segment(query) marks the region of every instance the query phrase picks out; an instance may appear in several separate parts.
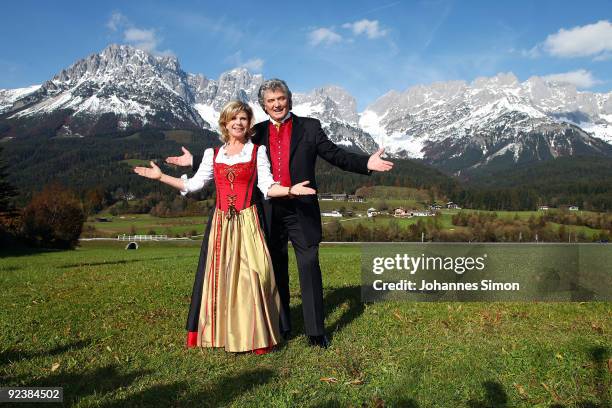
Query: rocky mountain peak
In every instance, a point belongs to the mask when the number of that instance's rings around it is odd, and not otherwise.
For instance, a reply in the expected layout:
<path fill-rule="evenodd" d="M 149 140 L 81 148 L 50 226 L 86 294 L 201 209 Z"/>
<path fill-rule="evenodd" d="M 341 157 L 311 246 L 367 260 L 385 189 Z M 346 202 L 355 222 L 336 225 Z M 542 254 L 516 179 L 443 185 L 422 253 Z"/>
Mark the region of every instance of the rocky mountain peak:
<path fill-rule="evenodd" d="M 357 105 L 356 100 L 344 89 L 338 86 L 324 86 L 326 87 L 317 88 L 307 94 L 299 93 L 294 93 L 293 98 L 294 111 L 299 115 L 306 116 L 313 116 L 325 122 L 341 121 L 353 125 L 357 125 L 358 120 Z"/>

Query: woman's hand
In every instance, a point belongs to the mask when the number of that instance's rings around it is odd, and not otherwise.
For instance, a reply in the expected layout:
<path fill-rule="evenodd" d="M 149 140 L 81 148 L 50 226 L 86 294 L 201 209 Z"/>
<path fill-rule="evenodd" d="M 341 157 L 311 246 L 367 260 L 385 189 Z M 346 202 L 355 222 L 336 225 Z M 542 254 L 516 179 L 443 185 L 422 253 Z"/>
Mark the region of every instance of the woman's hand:
<path fill-rule="evenodd" d="M 134 172 L 141 176 L 152 179 L 156 180 L 160 180 L 163 174 L 158 166 L 152 161 L 150 161 L 151 168 L 147 167 L 136 167 L 134 168 Z"/>
<path fill-rule="evenodd" d="M 167 157 L 166 159 L 166 163 L 184 167 L 187 166 L 192 166 L 193 162 L 193 157 L 191 153 L 183 146 L 181 147 L 183 154 L 182 156 L 177 156 Z"/>
<path fill-rule="evenodd" d="M 316 194 L 316 190 L 312 188 L 308 187 L 305 186 L 309 184 L 309 180 L 298 183 L 290 187 L 289 191 L 289 195 L 291 196 L 312 195 Z"/>

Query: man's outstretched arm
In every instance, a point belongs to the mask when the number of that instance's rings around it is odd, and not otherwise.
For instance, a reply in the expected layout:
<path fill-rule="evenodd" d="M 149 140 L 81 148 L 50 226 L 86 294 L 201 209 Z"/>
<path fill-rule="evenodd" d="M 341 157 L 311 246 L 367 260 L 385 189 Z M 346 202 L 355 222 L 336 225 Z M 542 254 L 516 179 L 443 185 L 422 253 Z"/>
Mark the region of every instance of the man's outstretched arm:
<path fill-rule="evenodd" d="M 339 147 L 329 139 L 318 122 L 317 137 L 317 151 L 320 156 L 331 164 L 340 168 L 343 170 L 358 173 L 367 174 L 372 171 L 390 171 L 393 166 L 393 162 L 385 160 L 381 157 L 385 149 L 381 149 L 369 156 L 349 152 Z"/>

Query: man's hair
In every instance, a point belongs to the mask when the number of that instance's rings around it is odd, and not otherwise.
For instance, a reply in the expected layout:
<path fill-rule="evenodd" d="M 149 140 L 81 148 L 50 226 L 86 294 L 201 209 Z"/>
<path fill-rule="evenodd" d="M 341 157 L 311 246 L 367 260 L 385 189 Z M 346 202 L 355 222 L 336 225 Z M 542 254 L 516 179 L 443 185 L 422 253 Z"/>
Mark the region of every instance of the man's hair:
<path fill-rule="evenodd" d="M 292 94 L 287 85 L 285 81 L 275 78 L 264 81 L 260 87 L 258 93 L 258 101 L 263 110 L 265 111 L 265 104 L 264 95 L 266 91 L 275 91 L 279 90 L 283 92 L 287 96 L 288 102 L 288 109 L 291 110 L 292 108 Z"/>
<path fill-rule="evenodd" d="M 223 108 L 220 114 L 218 122 L 221 135 L 220 140 L 226 144 L 229 140 L 229 133 L 225 126 L 241 112 L 245 112 L 249 121 L 246 135 L 247 141 L 252 136 L 253 132 L 251 127 L 252 125 L 254 115 L 250 106 L 242 101 L 235 100 L 227 103 Z"/>

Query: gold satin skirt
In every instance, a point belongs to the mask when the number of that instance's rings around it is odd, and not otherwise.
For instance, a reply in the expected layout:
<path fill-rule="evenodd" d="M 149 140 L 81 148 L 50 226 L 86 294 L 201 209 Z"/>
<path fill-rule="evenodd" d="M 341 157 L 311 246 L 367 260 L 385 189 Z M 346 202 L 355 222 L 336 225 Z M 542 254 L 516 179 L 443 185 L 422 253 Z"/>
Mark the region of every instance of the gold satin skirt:
<path fill-rule="evenodd" d="M 227 213 L 218 209 L 214 212 L 209 240 L 198 327 L 197 345 L 201 347 L 221 347 L 230 352 L 241 352 L 274 346 L 280 342 L 279 316 L 280 300 L 274 277 L 270 255 L 259 222 L 255 204 L 229 217 Z"/>

